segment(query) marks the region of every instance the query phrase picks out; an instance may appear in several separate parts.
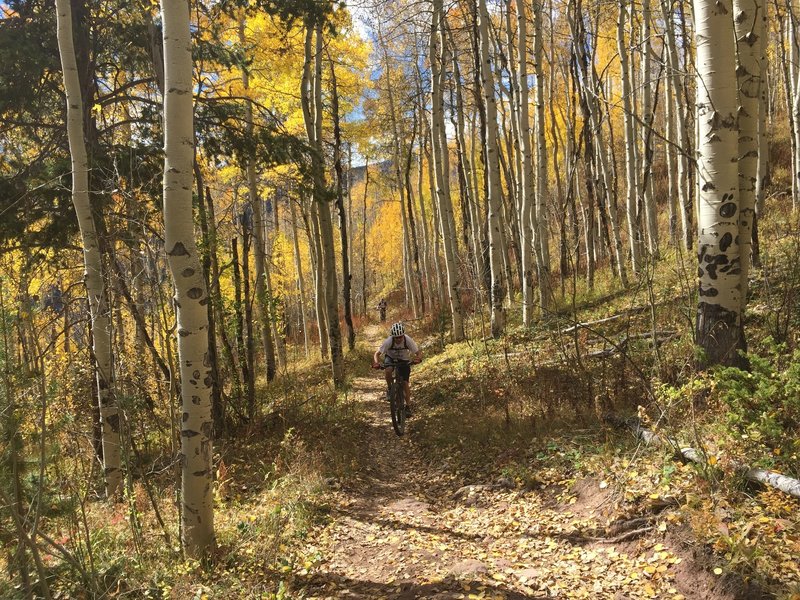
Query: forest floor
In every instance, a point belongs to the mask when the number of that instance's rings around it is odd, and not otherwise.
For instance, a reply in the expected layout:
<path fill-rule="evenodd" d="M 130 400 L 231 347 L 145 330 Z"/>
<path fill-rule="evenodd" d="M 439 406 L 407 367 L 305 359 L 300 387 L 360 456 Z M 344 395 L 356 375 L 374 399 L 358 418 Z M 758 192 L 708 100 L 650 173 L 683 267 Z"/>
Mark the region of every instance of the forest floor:
<path fill-rule="evenodd" d="M 668 510 L 641 515 L 625 514 L 612 485 L 591 476 L 569 481 L 554 472 L 528 486 L 496 473 L 473 471 L 466 477 L 429 436 L 434 431 L 421 426 L 431 416 L 425 402 L 417 402 L 404 437 L 395 436 L 390 421 L 382 376 L 378 374 L 354 379 L 352 391 L 366 414 L 360 444 L 362 455 L 358 470 L 346 479 L 328 481 L 328 518 L 305 536 L 305 543 L 291 575 L 293 591 L 303 598 L 398 598 L 582 598 L 696 598 L 713 599 L 759 597 L 734 578 L 719 575 L 684 536 Z"/>

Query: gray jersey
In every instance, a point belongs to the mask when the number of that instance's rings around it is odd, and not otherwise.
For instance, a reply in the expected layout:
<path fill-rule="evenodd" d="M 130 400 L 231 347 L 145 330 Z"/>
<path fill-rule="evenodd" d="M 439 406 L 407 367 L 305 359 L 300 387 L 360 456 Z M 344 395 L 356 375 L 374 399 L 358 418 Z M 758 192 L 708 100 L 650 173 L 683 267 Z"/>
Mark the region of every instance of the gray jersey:
<path fill-rule="evenodd" d="M 384 360 L 389 359 L 410 361 L 413 355 L 419 352 L 419 348 L 415 341 L 408 335 L 404 335 L 402 340 L 395 342 L 394 338 L 390 336 L 384 340 L 378 351 L 384 356 Z"/>

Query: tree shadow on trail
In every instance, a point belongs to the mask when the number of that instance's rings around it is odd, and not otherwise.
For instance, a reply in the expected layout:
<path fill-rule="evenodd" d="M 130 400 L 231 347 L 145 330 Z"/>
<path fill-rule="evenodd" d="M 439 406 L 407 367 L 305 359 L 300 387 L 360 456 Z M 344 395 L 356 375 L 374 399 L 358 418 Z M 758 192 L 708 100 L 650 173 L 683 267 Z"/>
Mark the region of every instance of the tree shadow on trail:
<path fill-rule="evenodd" d="M 371 600 L 383 599 L 400 600 L 428 599 L 445 600 L 463 598 L 469 594 L 464 586 L 468 584 L 471 590 L 483 592 L 481 597 L 494 598 L 502 597 L 506 600 L 525 600 L 539 598 L 553 598 L 543 591 L 535 595 L 525 594 L 502 585 L 473 581 L 459 580 L 450 576 L 439 582 L 433 583 L 418 583 L 399 580 L 391 584 L 351 578 L 334 573 L 316 573 L 305 577 L 297 577 L 294 581 L 294 587 L 303 590 L 306 597 L 341 598 Z"/>
<path fill-rule="evenodd" d="M 470 542 L 478 542 L 484 539 L 485 536 L 478 534 L 472 534 L 461 532 L 445 527 L 434 527 L 422 524 L 418 524 L 406 522 L 397 519 L 385 518 L 371 518 L 371 514 L 360 512 L 351 512 L 339 511 L 356 520 L 373 524 L 389 530 L 401 530 L 412 531 L 451 538 L 456 538 Z"/>

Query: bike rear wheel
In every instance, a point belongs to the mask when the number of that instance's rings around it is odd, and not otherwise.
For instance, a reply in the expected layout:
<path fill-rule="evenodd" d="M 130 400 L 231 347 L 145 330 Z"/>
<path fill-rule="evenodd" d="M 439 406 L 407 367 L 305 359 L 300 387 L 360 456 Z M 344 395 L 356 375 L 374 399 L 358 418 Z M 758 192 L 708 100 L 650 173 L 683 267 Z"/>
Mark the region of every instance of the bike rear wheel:
<path fill-rule="evenodd" d="M 398 436 L 403 436 L 405 429 L 405 390 L 402 382 L 396 382 L 392 384 L 390 392 L 390 408 L 392 424 L 395 431 Z"/>

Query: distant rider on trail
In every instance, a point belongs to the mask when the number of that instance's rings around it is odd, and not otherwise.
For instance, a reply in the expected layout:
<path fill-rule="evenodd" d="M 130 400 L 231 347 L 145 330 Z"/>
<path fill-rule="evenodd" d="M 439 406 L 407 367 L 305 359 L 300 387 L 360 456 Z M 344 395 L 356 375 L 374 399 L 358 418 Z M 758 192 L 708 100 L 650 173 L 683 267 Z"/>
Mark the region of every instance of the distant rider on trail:
<path fill-rule="evenodd" d="M 381 344 L 374 354 L 373 359 L 373 367 L 378 369 L 381 365 L 381 355 L 383 355 L 383 366 L 388 389 L 392 382 L 394 369 L 398 368 L 398 376 L 404 381 L 406 404 L 410 408 L 411 397 L 409 382 L 410 378 L 411 364 L 393 364 L 397 360 L 410 362 L 416 364 L 420 362 L 422 358 L 421 350 L 415 341 L 409 336 L 405 334 L 403 324 L 399 322 L 392 325 L 389 336 Z M 407 407 L 407 417 L 411 411 Z"/>
<path fill-rule="evenodd" d="M 387 303 L 385 299 L 386 298 L 382 298 L 376 307 L 379 311 L 380 317 L 380 322 L 385 322 L 386 318 Z"/>

